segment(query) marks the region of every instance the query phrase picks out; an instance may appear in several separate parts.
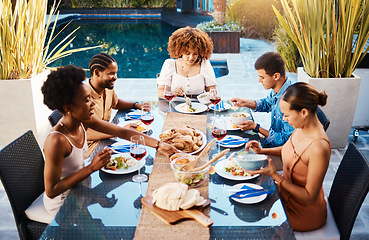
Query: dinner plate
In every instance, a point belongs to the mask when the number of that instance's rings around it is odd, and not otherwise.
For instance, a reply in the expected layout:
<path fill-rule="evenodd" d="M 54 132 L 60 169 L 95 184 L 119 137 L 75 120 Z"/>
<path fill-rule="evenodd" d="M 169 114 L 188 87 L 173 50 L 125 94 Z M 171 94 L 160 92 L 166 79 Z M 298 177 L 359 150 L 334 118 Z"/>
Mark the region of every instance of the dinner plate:
<path fill-rule="evenodd" d="M 182 103 L 177 105 L 175 108 L 175 110 L 179 112 L 188 114 L 195 113 L 199 113 L 207 111 L 208 107 L 206 105 L 199 103 L 193 102 L 191 103 L 193 108 L 197 110 L 194 112 L 190 112 L 186 110 L 185 111 L 185 107 L 186 103 Z"/>
<path fill-rule="evenodd" d="M 109 169 L 101 168 L 101 170 L 107 173 L 114 174 L 128 174 L 137 171 L 142 168 L 145 164 L 145 158 L 137 162 L 139 163 L 135 165 L 126 169 L 122 168 L 114 170 Z M 117 154 L 113 154 L 111 157 L 112 159 L 119 156 L 122 156 L 126 158 L 132 158 L 130 155 L 130 153 L 121 153 Z"/>
<path fill-rule="evenodd" d="M 264 194 L 259 196 L 244 198 L 239 199 L 237 198 L 232 198 L 234 201 L 245 204 L 254 204 L 262 201 L 267 197 L 267 193 Z M 231 190 L 237 189 L 241 189 L 244 185 L 247 185 L 249 187 L 256 189 L 262 189 L 264 188 L 259 185 L 250 183 L 239 183 L 241 184 L 237 184 L 231 187 Z"/>
<path fill-rule="evenodd" d="M 216 111 L 221 112 L 221 111 L 225 111 L 231 108 L 231 105 L 227 103 L 223 103 L 224 107 L 224 108 L 218 110 L 216 109 L 215 108 L 216 105 L 212 104 L 209 105 L 209 108 Z"/>
<path fill-rule="evenodd" d="M 228 161 L 230 160 L 226 159 L 225 160 L 219 161 L 215 166 L 215 170 L 218 175 L 224 178 L 231 180 L 236 180 L 240 181 L 252 179 L 257 177 L 261 174 L 256 174 L 252 176 L 235 176 L 231 174 L 233 173 L 227 172 L 226 171 L 224 166 L 227 160 Z"/>
<path fill-rule="evenodd" d="M 227 144 L 221 143 L 225 140 L 233 139 L 242 140 L 246 140 L 246 139 L 236 135 L 228 135 L 219 142 L 218 143 L 220 146 L 228 148 L 235 148 L 243 146 L 246 142 L 242 143 L 232 144 Z"/>
<path fill-rule="evenodd" d="M 205 147 L 207 143 L 207 139 L 205 134 L 202 132 L 196 129 L 195 130 L 196 132 L 201 134 L 203 143 L 198 150 L 197 150 L 193 152 L 187 154 L 195 154 L 199 152 Z M 170 130 L 169 128 L 169 130 L 162 132 L 165 133 L 170 131 Z"/>
<path fill-rule="evenodd" d="M 128 124 L 132 123 L 136 123 L 137 124 L 143 128 L 143 131 L 141 132 L 146 132 L 150 130 L 151 129 L 150 126 L 146 125 L 145 124 L 140 121 L 142 120 L 126 120 L 128 121 L 119 122 L 118 125 L 122 127 L 123 127 Z"/>

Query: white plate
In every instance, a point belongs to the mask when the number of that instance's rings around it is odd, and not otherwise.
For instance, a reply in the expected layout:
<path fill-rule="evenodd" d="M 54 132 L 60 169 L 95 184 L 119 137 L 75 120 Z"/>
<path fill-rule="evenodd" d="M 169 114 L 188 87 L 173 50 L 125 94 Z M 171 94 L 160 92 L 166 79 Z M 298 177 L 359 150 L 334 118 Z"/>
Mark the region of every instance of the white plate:
<path fill-rule="evenodd" d="M 219 112 L 224 111 L 225 111 L 231 108 L 231 105 L 227 103 L 223 103 L 224 107 L 224 108 L 219 110 L 215 110 L 215 105 L 214 104 L 210 104 L 209 107 L 211 109 Z"/>
<path fill-rule="evenodd" d="M 142 168 L 145 164 L 145 158 L 137 162 L 139 163 L 135 165 L 126 169 L 122 168 L 114 170 L 109 169 L 101 168 L 101 170 L 107 173 L 114 174 L 128 174 L 137 171 Z M 112 158 L 119 157 L 117 156 L 122 156 L 126 158 L 131 158 L 130 153 L 120 153 L 118 154 L 114 154 L 110 157 Z"/>
<path fill-rule="evenodd" d="M 267 193 L 264 194 L 259 196 L 244 198 L 240 199 L 236 198 L 232 198 L 234 201 L 245 204 L 254 204 L 262 201 L 267 197 Z M 264 188 L 256 184 L 248 183 L 239 183 L 241 184 L 237 184 L 231 187 L 231 189 L 238 189 L 242 188 L 242 186 L 246 185 L 255 189 L 262 189 Z"/>
<path fill-rule="evenodd" d="M 175 110 L 179 112 L 188 114 L 195 113 L 199 113 L 207 111 L 208 107 L 206 105 L 199 103 L 193 102 L 191 103 L 193 108 L 197 110 L 194 112 L 189 112 L 185 110 L 184 111 L 182 107 L 185 106 L 185 103 L 178 104 L 175 108 Z"/>
<path fill-rule="evenodd" d="M 126 120 L 128 121 L 119 122 L 118 125 L 122 127 L 123 127 L 128 124 L 133 123 L 135 123 L 142 127 L 143 127 L 143 131 L 141 132 L 146 132 L 150 130 L 151 129 L 150 126 L 148 126 L 141 122 L 141 120 Z"/>
<path fill-rule="evenodd" d="M 256 174 L 252 176 L 241 176 L 235 175 L 237 176 L 232 175 L 232 173 L 228 172 L 227 173 L 224 166 L 227 160 L 228 161 L 230 160 L 226 159 L 225 160 L 219 161 L 215 166 L 215 170 L 218 175 L 224 178 L 232 180 L 238 180 L 240 181 L 252 179 L 257 177 L 261 174 Z"/>
<path fill-rule="evenodd" d="M 196 129 L 195 130 L 196 132 L 201 134 L 203 143 L 199 149 L 193 152 L 187 154 L 195 154 L 199 152 L 205 147 L 207 143 L 207 139 L 205 134 L 200 131 Z M 170 130 L 169 128 L 169 130 L 162 132 L 165 133 L 170 131 Z"/>
<path fill-rule="evenodd" d="M 218 144 L 223 147 L 228 148 L 235 148 L 240 147 L 246 143 L 230 144 L 222 144 L 222 141 L 225 140 L 232 138 L 232 139 L 245 140 L 245 139 L 239 136 L 235 135 L 227 135 L 226 137 L 221 140 Z"/>

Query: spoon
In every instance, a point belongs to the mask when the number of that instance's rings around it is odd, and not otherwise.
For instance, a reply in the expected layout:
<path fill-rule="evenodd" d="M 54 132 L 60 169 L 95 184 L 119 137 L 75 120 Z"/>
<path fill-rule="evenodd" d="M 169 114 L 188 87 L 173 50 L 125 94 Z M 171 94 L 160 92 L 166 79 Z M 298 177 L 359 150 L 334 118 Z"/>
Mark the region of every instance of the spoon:
<path fill-rule="evenodd" d="M 208 166 L 222 157 L 227 154 L 230 150 L 231 149 L 226 149 L 224 150 L 218 154 L 212 159 L 208 162 L 201 166 L 193 169 L 189 171 L 193 172 L 200 171 L 207 167 Z"/>
<path fill-rule="evenodd" d="M 216 141 L 215 137 L 214 139 L 209 142 L 200 153 L 193 161 L 191 161 L 185 165 L 181 168 L 181 171 L 189 171 L 193 169 L 196 165 L 200 158 L 201 158 L 215 145 Z"/>

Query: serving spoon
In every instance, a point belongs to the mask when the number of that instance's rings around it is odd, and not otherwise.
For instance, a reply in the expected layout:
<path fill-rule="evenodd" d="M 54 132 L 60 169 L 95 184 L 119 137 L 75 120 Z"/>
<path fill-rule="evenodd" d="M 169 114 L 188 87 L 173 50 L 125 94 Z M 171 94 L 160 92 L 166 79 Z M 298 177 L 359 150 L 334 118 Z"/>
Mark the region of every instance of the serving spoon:
<path fill-rule="evenodd" d="M 200 153 L 193 161 L 191 161 L 185 165 L 181 167 L 180 171 L 189 171 L 196 167 L 197 162 L 215 145 L 216 141 L 215 137 L 214 139 L 209 142 Z"/>
<path fill-rule="evenodd" d="M 230 150 L 229 148 L 224 150 L 218 154 L 208 162 L 201 166 L 193 169 L 189 171 L 192 172 L 200 171 L 202 170 L 208 166 L 222 157 L 227 154 Z"/>

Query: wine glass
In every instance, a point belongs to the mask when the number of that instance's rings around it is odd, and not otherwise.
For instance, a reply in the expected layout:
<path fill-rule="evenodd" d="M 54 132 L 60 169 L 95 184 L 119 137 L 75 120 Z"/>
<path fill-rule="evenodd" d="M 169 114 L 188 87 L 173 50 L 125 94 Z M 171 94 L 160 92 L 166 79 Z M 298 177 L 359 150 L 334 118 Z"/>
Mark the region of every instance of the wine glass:
<path fill-rule="evenodd" d="M 164 88 L 164 95 L 165 99 L 167 99 L 169 103 L 169 112 L 171 112 L 171 100 L 176 96 L 174 92 L 172 91 L 170 86 L 169 85 L 165 85 Z"/>
<path fill-rule="evenodd" d="M 213 87 L 210 91 L 210 101 L 214 106 L 214 118 L 216 118 L 216 105 L 221 101 L 221 97 L 218 96 L 217 93 L 216 89 L 213 89 Z"/>
<path fill-rule="evenodd" d="M 130 155 L 138 161 L 142 160 L 146 154 L 146 150 L 144 146 L 145 143 L 144 138 L 143 136 L 139 135 L 135 135 L 130 138 L 131 143 L 130 148 Z M 141 174 L 140 171 L 141 168 L 138 169 L 138 174 L 133 176 L 132 179 L 135 182 L 142 182 L 147 180 L 148 179 L 146 175 L 145 174 Z"/>
<path fill-rule="evenodd" d="M 212 130 L 212 136 L 218 140 L 217 142 L 218 146 L 218 155 L 220 152 L 220 142 L 227 134 L 226 123 L 226 119 L 224 118 L 218 117 L 213 120 L 212 125 L 213 129 Z M 216 155 L 217 155 L 216 153 L 213 157 Z"/>
<path fill-rule="evenodd" d="M 151 106 L 149 105 L 143 105 L 141 108 L 141 116 L 140 118 L 141 122 L 148 126 L 149 125 L 154 121 L 154 118 L 151 112 Z"/>

